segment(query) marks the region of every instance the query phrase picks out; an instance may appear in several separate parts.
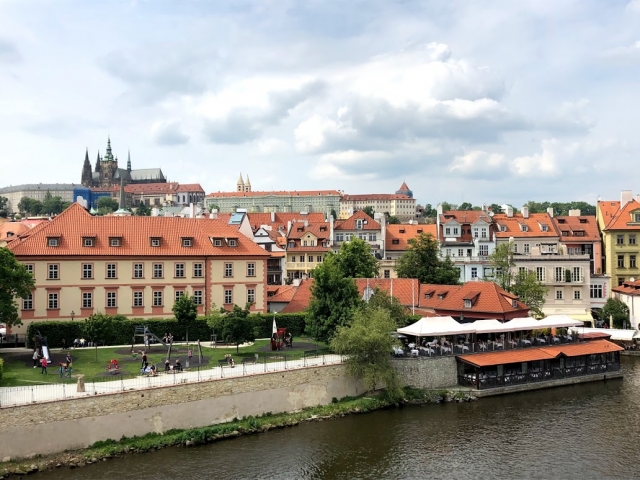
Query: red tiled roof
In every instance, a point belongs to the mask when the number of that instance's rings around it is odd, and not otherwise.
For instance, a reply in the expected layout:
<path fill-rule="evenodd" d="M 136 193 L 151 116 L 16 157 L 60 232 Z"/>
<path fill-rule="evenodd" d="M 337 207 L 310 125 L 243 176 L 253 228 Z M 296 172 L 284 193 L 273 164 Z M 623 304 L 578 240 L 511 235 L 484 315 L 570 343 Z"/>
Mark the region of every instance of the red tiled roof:
<path fill-rule="evenodd" d="M 430 234 L 436 239 L 436 224 L 391 224 L 386 226 L 386 251 L 405 251 L 408 247 L 408 239 L 415 238 L 421 233 Z M 399 243 L 393 243 L 395 239 Z"/>
<path fill-rule="evenodd" d="M 444 300 L 438 297 L 444 295 L 446 299 L 452 292 L 459 290 L 462 286 L 457 285 L 420 284 L 420 295 L 419 306 L 425 308 L 435 308 L 436 305 Z M 428 293 L 429 298 L 425 298 Z"/>
<path fill-rule="evenodd" d="M 600 213 L 603 220 L 603 228 L 606 227 L 619 210 L 620 208 L 620 201 L 612 201 L 597 201 L 597 209 Z"/>
<path fill-rule="evenodd" d="M 604 229 L 605 230 L 640 230 L 640 224 L 631 221 L 631 211 L 638 210 L 640 214 L 640 203 L 633 199 L 627 203 L 620 209 L 616 212 Z"/>
<path fill-rule="evenodd" d="M 640 295 L 640 280 L 632 281 L 625 281 L 622 285 L 612 288 L 612 292 L 620 293 L 632 296 L 636 296 Z"/>
<path fill-rule="evenodd" d="M 408 191 L 410 190 L 406 183 L 407 182 L 403 182 L 401 186 L 398 191 Z"/>
<path fill-rule="evenodd" d="M 586 333 L 583 333 L 579 334 L 579 338 L 585 340 L 606 339 L 606 340 L 610 339 L 612 335 L 604 332 L 590 332 Z"/>
<path fill-rule="evenodd" d="M 49 222 L 41 224 L 36 227 L 18 242 L 12 242 L 10 249 L 18 256 L 30 255 L 49 256 L 79 255 L 86 256 L 110 255 L 121 256 L 236 256 L 240 255 L 266 257 L 270 254 L 248 238 L 238 233 L 237 228 L 227 225 L 224 221 L 207 219 L 171 217 L 118 216 L 91 216 L 80 204 L 74 203 L 69 208 Z M 83 237 L 95 237 L 95 247 L 83 247 Z M 48 247 L 47 237 L 60 237 L 60 244 L 56 247 Z M 109 237 L 120 237 L 121 247 L 109 247 Z M 151 247 L 151 237 L 162 239 L 159 247 Z M 237 246 L 232 248 L 223 240 L 227 238 L 236 239 Z M 192 247 L 182 247 L 182 238 L 191 238 Z M 210 238 L 223 239 L 222 247 L 215 247 Z"/>
<path fill-rule="evenodd" d="M 273 214 L 275 220 L 271 221 L 271 213 L 248 213 L 247 216 L 254 231 L 262 225 L 266 225 L 270 226 L 275 230 L 281 229 L 286 229 L 288 222 L 308 221 L 310 223 L 321 223 L 325 221 L 324 214 L 320 212 L 310 212 L 306 214 L 302 214 L 298 212 L 278 212 Z"/>
<path fill-rule="evenodd" d="M 339 196 L 340 192 L 336 190 L 312 190 L 310 191 L 262 191 L 240 192 L 217 192 L 211 193 L 206 197 L 213 198 L 251 197 L 262 196 L 285 196 L 289 197 L 312 196 Z"/>
<path fill-rule="evenodd" d="M 496 314 L 501 314 L 522 311 L 524 316 L 529 311 L 529 307 L 525 304 L 517 299 L 517 297 L 505 291 L 493 282 L 474 281 L 465 283 L 457 290 L 453 291 L 449 294 L 439 303 L 435 306 L 436 312 L 466 312 Z M 470 309 L 464 307 L 464 299 L 475 298 Z M 513 307 L 511 300 L 516 300 L 517 306 Z"/>
<path fill-rule="evenodd" d="M 527 349 L 473 354 L 462 355 L 458 357 L 461 360 L 479 367 L 543 360 L 550 360 L 562 355 L 569 357 L 606 353 L 620 351 L 625 349 L 607 340 L 595 340 L 593 341 L 562 345 Z"/>
<path fill-rule="evenodd" d="M 290 302 L 281 311 L 281 313 L 296 313 L 304 311 L 309 305 L 312 297 L 311 286 L 313 283 L 313 279 L 302 280 L 299 286 L 298 286 Z"/>
<path fill-rule="evenodd" d="M 440 220 L 441 224 L 445 224 L 453 220 L 460 224 L 472 224 L 480 220 L 484 221 L 486 223 L 491 223 L 491 217 L 489 217 L 487 213 L 481 210 L 471 210 L 467 211 L 449 211 L 445 212 L 440 216 Z"/>
<path fill-rule="evenodd" d="M 398 278 L 396 279 L 372 278 L 374 279 L 359 278 L 355 279 L 361 297 L 363 296 L 367 285 L 374 290 L 378 288 L 383 291 L 387 292 L 397 298 L 401 304 L 409 307 L 413 305 L 418 306 L 419 301 L 420 285 L 417 279 Z"/>
<path fill-rule="evenodd" d="M 504 214 L 494 214 L 493 221 L 500 226 L 496 230 L 496 238 L 523 237 L 557 237 L 559 236 L 552 218 L 548 213 L 531 213 L 528 218 L 524 218 L 522 214 L 514 214 L 511 218 Z M 520 225 L 527 225 L 527 231 L 522 231 Z M 541 226 L 546 224 L 547 232 L 543 231 Z M 506 231 L 500 230 L 502 226 L 506 227 Z"/>
<path fill-rule="evenodd" d="M 363 222 L 362 228 L 357 229 L 360 230 L 381 230 L 381 227 L 379 223 L 364 212 L 365 211 L 360 210 L 349 217 L 348 219 L 336 221 L 334 228 L 334 230 L 339 231 L 352 230 L 356 230 L 356 220 L 362 220 Z"/>
<path fill-rule="evenodd" d="M 407 195 L 403 194 L 360 194 L 352 195 L 346 194 L 342 196 L 342 202 L 353 201 L 359 201 L 382 200 L 415 200 Z"/>
<path fill-rule="evenodd" d="M 176 190 L 178 192 L 193 192 L 204 193 L 204 189 L 202 188 L 200 184 L 179 184 Z"/>
<path fill-rule="evenodd" d="M 330 225 L 328 222 L 311 224 L 305 225 L 306 224 L 301 222 L 297 222 L 291 225 L 291 230 L 288 235 L 288 239 L 299 239 L 308 233 L 311 233 L 319 240 L 329 239 L 330 233 Z"/>
<path fill-rule="evenodd" d="M 568 243 L 574 242 L 595 241 L 600 241 L 601 239 L 595 216 L 560 216 L 552 218 L 561 236 L 563 242 Z M 562 235 L 562 231 L 570 233 L 568 235 Z M 583 232 L 582 236 L 577 235 L 576 232 Z"/>
<path fill-rule="evenodd" d="M 287 303 L 291 302 L 296 292 L 297 287 L 290 285 L 285 285 L 278 288 L 277 293 L 273 296 L 268 298 L 268 302 Z"/>
<path fill-rule="evenodd" d="M 171 182 L 167 183 L 160 183 L 138 184 L 129 184 L 124 187 L 126 193 L 138 194 L 147 193 L 169 193 L 177 191 L 179 183 L 175 182 Z M 119 186 L 115 188 L 119 190 Z"/>
<path fill-rule="evenodd" d="M 29 227 L 21 222 L 7 222 L 0 225 L 0 241 L 10 241 L 14 239 L 18 236 L 23 234 L 29 231 Z"/>

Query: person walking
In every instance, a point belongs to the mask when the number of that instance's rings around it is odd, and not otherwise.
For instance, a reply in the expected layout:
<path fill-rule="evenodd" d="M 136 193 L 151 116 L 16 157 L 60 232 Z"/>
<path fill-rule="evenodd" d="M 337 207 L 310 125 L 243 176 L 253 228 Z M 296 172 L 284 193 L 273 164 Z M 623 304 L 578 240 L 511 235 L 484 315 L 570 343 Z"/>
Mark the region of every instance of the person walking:
<path fill-rule="evenodd" d="M 37 368 L 39 361 L 39 353 L 37 347 L 34 351 L 32 358 L 33 360 L 33 368 Z"/>
<path fill-rule="evenodd" d="M 148 365 L 148 358 L 146 352 L 142 352 L 142 363 L 141 368 L 145 370 Z"/>
<path fill-rule="evenodd" d="M 193 353 L 192 349 L 189 349 L 188 352 L 188 363 L 190 364 L 192 360 L 193 354 Z"/>
<path fill-rule="evenodd" d="M 48 374 L 47 369 L 47 364 L 48 366 L 47 359 L 44 357 L 43 356 L 40 362 L 41 362 L 41 374 L 45 374 L 46 375 Z"/>

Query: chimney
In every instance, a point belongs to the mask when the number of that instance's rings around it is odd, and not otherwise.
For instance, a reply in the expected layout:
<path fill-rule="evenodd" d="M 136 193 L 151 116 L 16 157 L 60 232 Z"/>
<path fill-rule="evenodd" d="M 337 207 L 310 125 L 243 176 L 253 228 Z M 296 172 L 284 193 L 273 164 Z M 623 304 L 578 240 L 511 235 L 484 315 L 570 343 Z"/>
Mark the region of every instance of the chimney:
<path fill-rule="evenodd" d="M 195 205 L 194 203 L 190 203 L 189 206 L 189 217 L 192 218 L 196 218 L 196 214 Z"/>
<path fill-rule="evenodd" d="M 334 236 L 334 220 L 333 215 L 329 215 L 329 246 L 333 246 Z"/>
<path fill-rule="evenodd" d="M 554 216 L 554 212 L 553 207 L 548 207 L 547 210 L 548 215 L 553 218 Z"/>
<path fill-rule="evenodd" d="M 507 217 L 512 218 L 513 216 L 513 208 L 512 206 L 508 206 L 506 210 Z"/>
<path fill-rule="evenodd" d="M 437 207 L 437 214 L 438 216 L 443 214 L 443 209 L 442 204 L 438 204 Z"/>
<path fill-rule="evenodd" d="M 574 210 L 569 210 L 569 216 L 579 217 L 581 214 L 581 210 L 579 209 L 572 209 Z"/>
<path fill-rule="evenodd" d="M 210 213 L 209 219 L 217 219 L 218 217 L 218 210 L 216 209 L 212 209 Z"/>
<path fill-rule="evenodd" d="M 270 214 L 271 222 L 272 223 L 276 222 L 275 221 L 275 212 L 272 211 Z"/>
<path fill-rule="evenodd" d="M 640 194 L 637 194 L 635 197 L 635 201 L 639 203 L 640 203 Z"/>
<path fill-rule="evenodd" d="M 151 216 L 155 217 L 159 216 L 159 209 L 157 207 L 153 207 L 152 211 Z"/>
<path fill-rule="evenodd" d="M 620 209 L 621 209 L 629 202 L 633 200 L 633 195 L 631 190 L 624 190 L 621 192 Z"/>
<path fill-rule="evenodd" d="M 522 208 L 522 214 L 524 219 L 528 219 L 529 217 L 529 212 L 528 207 L 524 206 Z"/>

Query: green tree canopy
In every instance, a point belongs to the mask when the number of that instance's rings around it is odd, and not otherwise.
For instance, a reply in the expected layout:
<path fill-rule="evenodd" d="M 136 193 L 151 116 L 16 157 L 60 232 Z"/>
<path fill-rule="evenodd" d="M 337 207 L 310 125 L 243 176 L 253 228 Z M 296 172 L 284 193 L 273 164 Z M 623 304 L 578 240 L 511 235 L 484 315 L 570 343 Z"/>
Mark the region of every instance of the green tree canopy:
<path fill-rule="evenodd" d="M 424 217 L 429 218 L 435 218 L 437 214 L 437 209 L 433 208 L 431 204 L 426 204 L 424 208 L 423 215 Z"/>
<path fill-rule="evenodd" d="M 6 197 L 0 196 L 0 210 L 5 210 L 8 204 L 8 200 Z"/>
<path fill-rule="evenodd" d="M 29 215 L 39 215 L 44 212 L 42 202 L 28 197 L 23 197 L 18 204 L 18 210 L 22 213 Z"/>
<path fill-rule="evenodd" d="M 363 305 L 362 309 L 369 311 L 381 309 L 389 313 L 390 316 L 395 323 L 397 328 L 401 328 L 409 324 L 409 313 L 408 308 L 403 305 L 398 299 L 397 297 L 390 295 L 390 293 L 377 287 L 376 287 L 373 294 Z M 416 297 L 416 304 L 418 300 Z"/>
<path fill-rule="evenodd" d="M 442 201 L 440 205 L 442 206 L 442 210 L 443 212 L 452 211 L 458 210 L 458 205 L 450 203 L 446 201 Z"/>
<path fill-rule="evenodd" d="M 4 323 L 8 326 L 21 325 L 16 298 L 27 298 L 35 287 L 34 281 L 32 276 L 27 270 L 25 266 L 18 262 L 13 253 L 6 248 L 0 248 L 0 322 Z"/>
<path fill-rule="evenodd" d="M 510 291 L 511 286 L 514 282 L 515 278 L 514 272 L 515 264 L 514 258 L 515 254 L 513 244 L 509 242 L 510 243 L 499 244 L 489 256 L 489 260 L 494 269 L 494 280 L 503 290 Z"/>
<path fill-rule="evenodd" d="M 502 211 L 501 206 L 495 203 L 492 203 L 490 206 L 492 212 L 496 214 L 501 213 L 502 213 Z"/>
<path fill-rule="evenodd" d="M 615 298 L 609 298 L 600 312 L 599 318 L 610 325 L 611 328 L 623 328 L 630 326 L 629 315 L 629 308 L 622 300 Z M 637 326 L 632 326 L 630 327 L 634 328 Z"/>
<path fill-rule="evenodd" d="M 374 216 L 375 212 L 372 206 L 367 206 L 363 208 L 362 211 L 372 218 L 374 218 Z"/>
<path fill-rule="evenodd" d="M 135 214 L 137 216 L 150 216 L 152 212 L 150 207 L 146 205 L 143 201 L 141 201 L 136 209 Z"/>
<path fill-rule="evenodd" d="M 338 264 L 342 272 L 343 276 L 353 278 L 373 278 L 378 275 L 379 267 L 379 261 L 371 254 L 371 248 L 367 242 L 356 237 L 352 237 L 350 241 L 342 243 L 340 250 L 335 256 Z"/>
<path fill-rule="evenodd" d="M 330 214 L 334 219 L 334 220 L 338 218 L 338 217 L 337 213 L 335 209 L 331 209 Z"/>
<path fill-rule="evenodd" d="M 243 310 L 235 304 L 230 312 L 223 309 L 217 311 L 213 311 L 210 316 L 209 324 L 220 336 L 225 342 L 231 344 L 235 343 L 237 353 L 239 353 L 239 345 L 251 341 L 255 340 L 255 326 L 249 316 L 250 312 L 248 303 Z"/>
<path fill-rule="evenodd" d="M 42 213 L 49 215 L 55 215 L 59 214 L 67 208 L 68 208 L 69 204 L 68 202 L 63 202 L 61 196 L 53 196 L 50 191 L 47 191 L 45 195 L 44 199 L 42 203 Z"/>
<path fill-rule="evenodd" d="M 220 212 L 220 207 L 216 204 L 209 204 L 209 212 L 213 211 L 214 209 Z"/>
<path fill-rule="evenodd" d="M 188 343 L 188 336 L 189 326 L 194 323 L 197 317 L 197 306 L 193 298 L 184 293 L 173 305 L 172 310 L 178 323 L 185 326 L 186 330 L 186 339 Z"/>
<path fill-rule="evenodd" d="M 594 216 L 596 213 L 596 207 L 586 202 L 581 201 L 561 202 L 553 202 L 545 201 L 543 202 L 529 201 L 524 205 L 529 208 L 529 213 L 545 213 L 549 207 L 553 208 L 554 216 L 568 216 L 570 210 L 580 210 L 581 215 L 590 216 Z"/>
<path fill-rule="evenodd" d="M 391 360 L 392 347 L 397 344 L 397 340 L 391 334 L 397 328 L 394 320 L 390 317 L 389 312 L 383 309 L 368 309 L 364 311 L 358 311 L 353 315 L 353 320 L 349 326 L 339 326 L 335 335 L 331 341 L 331 348 L 338 353 L 348 355 L 346 362 L 349 372 L 355 377 L 361 379 L 368 390 L 373 391 L 382 385 L 386 386 L 387 392 L 391 398 L 398 399 L 402 397 L 402 392 L 399 380 Z"/>
<path fill-rule="evenodd" d="M 307 312 L 307 328 L 310 335 L 316 340 L 326 342 L 334 335 L 337 326 L 350 324 L 353 313 L 360 304 L 359 294 L 355 281 L 351 278 L 345 277 L 338 263 L 336 255 L 328 255 L 323 263 L 316 267 L 312 272 L 314 280 L 311 289 L 312 297 Z"/>
<path fill-rule="evenodd" d="M 405 252 L 398 260 L 396 269 L 397 273 L 400 278 L 416 278 L 422 283 L 454 285 L 459 284 L 460 272 L 449 258 L 441 259 L 439 252 L 439 246 L 437 240 L 430 234 L 421 233 L 418 237 L 414 238 L 408 240 L 409 246 Z"/>
<path fill-rule="evenodd" d="M 98 209 L 99 214 L 103 215 L 117 211 L 119 207 L 119 203 L 113 198 L 109 196 L 98 197 L 97 203 Z"/>
<path fill-rule="evenodd" d="M 545 296 L 548 291 L 537 279 L 535 272 L 528 271 L 524 272 L 519 272 L 516 276 L 515 282 L 511 287 L 510 292 L 519 297 L 520 300 L 528 306 L 535 317 L 539 318 L 544 316 L 542 309 L 545 303 Z"/>
<path fill-rule="evenodd" d="M 458 210 L 467 211 L 471 210 L 473 209 L 473 205 L 471 203 L 467 202 L 463 202 L 463 203 L 459 205 Z"/>
<path fill-rule="evenodd" d="M 96 361 L 98 361 L 98 354 L 97 349 L 98 343 L 111 344 L 115 343 L 115 339 L 119 338 L 119 334 L 126 326 L 127 319 L 122 315 L 109 315 L 102 313 L 94 313 L 85 320 L 84 329 L 84 335 L 93 342 L 96 348 L 95 352 L 96 356 Z"/>
<path fill-rule="evenodd" d="M 401 224 L 401 222 L 398 217 L 389 215 L 387 217 L 387 223 L 390 224 Z"/>

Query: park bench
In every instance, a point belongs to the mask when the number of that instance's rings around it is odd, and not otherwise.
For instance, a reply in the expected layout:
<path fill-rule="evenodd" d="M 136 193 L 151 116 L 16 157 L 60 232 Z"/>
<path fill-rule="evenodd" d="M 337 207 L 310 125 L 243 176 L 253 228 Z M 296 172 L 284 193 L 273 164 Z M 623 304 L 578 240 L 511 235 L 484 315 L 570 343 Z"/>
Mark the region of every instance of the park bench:
<path fill-rule="evenodd" d="M 242 363 L 243 365 L 252 364 L 256 364 L 257 362 L 257 358 L 255 357 L 246 357 L 242 359 Z"/>
<path fill-rule="evenodd" d="M 218 362 L 220 367 L 229 367 L 232 365 L 225 359 L 219 359 Z"/>

